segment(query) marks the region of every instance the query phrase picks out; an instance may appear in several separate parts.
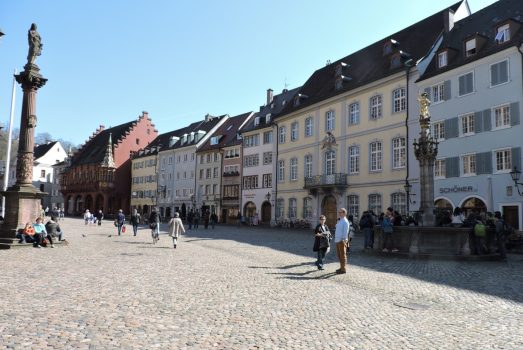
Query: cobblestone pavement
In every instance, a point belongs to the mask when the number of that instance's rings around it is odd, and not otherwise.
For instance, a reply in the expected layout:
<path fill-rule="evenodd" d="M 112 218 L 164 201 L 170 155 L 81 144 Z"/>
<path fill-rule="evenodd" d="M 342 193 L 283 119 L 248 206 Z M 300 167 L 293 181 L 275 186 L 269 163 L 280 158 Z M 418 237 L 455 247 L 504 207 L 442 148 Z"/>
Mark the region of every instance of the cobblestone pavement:
<path fill-rule="evenodd" d="M 335 275 L 334 270 L 339 267 L 331 251 L 325 271 L 316 270 L 312 249 L 312 234 L 298 231 L 228 226 L 219 226 L 214 230 L 192 230 L 182 237 L 177 249 L 173 249 L 171 239 L 164 233 L 157 245 L 153 245 L 148 228 L 141 228 L 136 238 L 130 232 L 118 237 L 111 222 L 104 222 L 103 227 L 85 226 L 81 219 L 67 219 L 61 223 L 70 244 L 51 249 L 14 249 L 0 252 L 2 275 L 0 286 L 0 349 L 326 349 L 523 349 L 523 255 L 509 255 L 509 263 L 495 262 L 419 261 L 393 257 L 367 255 L 353 248 L 347 275 Z M 357 237 L 354 246 L 362 246 Z"/>

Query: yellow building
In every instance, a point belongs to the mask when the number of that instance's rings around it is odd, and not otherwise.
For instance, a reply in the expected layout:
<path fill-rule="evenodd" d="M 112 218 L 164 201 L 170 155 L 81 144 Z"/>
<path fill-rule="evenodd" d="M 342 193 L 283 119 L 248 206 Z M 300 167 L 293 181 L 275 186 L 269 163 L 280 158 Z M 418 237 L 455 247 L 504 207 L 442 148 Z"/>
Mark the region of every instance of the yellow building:
<path fill-rule="evenodd" d="M 276 120 L 277 161 L 276 166 L 276 219 L 283 218 L 292 220 L 304 218 L 315 224 L 320 214 L 326 214 L 328 226 L 336 225 L 337 209 L 344 207 L 357 218 L 366 210 L 373 210 L 377 215 L 390 206 L 402 213 L 407 211 L 407 200 L 404 187 L 408 174 L 409 151 L 407 146 L 409 114 L 417 117 L 417 90 L 415 82 L 423 66 L 415 64 L 425 57 L 433 55 L 438 40 L 443 30 L 451 28 L 453 15 L 463 3 L 459 3 L 316 71 L 300 89 L 294 99 Z"/>
<path fill-rule="evenodd" d="M 151 207 L 156 205 L 157 183 L 157 172 L 156 168 L 157 160 L 158 146 L 151 146 L 137 152 L 132 156 L 132 164 L 131 199 L 131 212 L 135 209 L 145 217 L 149 215 L 151 211 Z"/>

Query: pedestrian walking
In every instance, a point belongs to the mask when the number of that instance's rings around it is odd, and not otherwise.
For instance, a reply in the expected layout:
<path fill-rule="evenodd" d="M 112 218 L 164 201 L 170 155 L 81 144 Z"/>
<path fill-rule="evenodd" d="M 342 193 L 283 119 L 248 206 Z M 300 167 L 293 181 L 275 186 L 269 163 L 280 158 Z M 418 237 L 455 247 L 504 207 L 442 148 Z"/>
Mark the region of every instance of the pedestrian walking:
<path fill-rule="evenodd" d="M 119 209 L 116 220 L 116 224 L 119 237 L 120 236 L 125 223 L 125 216 L 122 209 Z"/>
<path fill-rule="evenodd" d="M 141 218 L 140 214 L 138 213 L 137 209 L 134 209 L 132 214 L 130 218 L 130 222 L 131 222 L 133 229 L 133 233 L 135 237 L 137 234 L 138 226 L 140 222 Z"/>
<path fill-rule="evenodd" d="M 336 270 L 336 274 L 345 274 L 346 272 L 347 255 L 346 254 L 348 243 L 348 238 L 350 227 L 350 225 L 346 217 L 347 213 L 346 208 L 341 208 L 339 211 L 339 219 L 336 225 L 335 236 L 336 251 L 339 259 L 340 264 L 340 268 Z"/>
<path fill-rule="evenodd" d="M 498 251 L 502 260 L 506 260 L 506 244 L 505 246 L 507 232 L 505 220 L 503 219 L 500 211 L 496 211 L 494 215 L 494 216 L 496 220 L 496 234 L 498 246 Z"/>
<path fill-rule="evenodd" d="M 209 222 L 210 218 L 210 215 L 209 210 L 206 210 L 204 214 L 203 221 L 204 219 L 204 228 L 207 229 L 208 229 Z"/>
<path fill-rule="evenodd" d="M 193 229 L 192 228 L 194 216 L 194 213 L 192 209 L 191 209 L 187 217 L 188 224 L 189 226 L 189 230 Z"/>
<path fill-rule="evenodd" d="M 394 220 L 393 215 L 393 210 L 390 206 L 386 211 L 385 215 L 383 216 L 383 220 L 382 224 L 384 237 L 384 245 L 383 252 L 387 252 L 391 251 L 394 252 L 398 252 L 398 249 L 394 247 L 393 232 L 393 224 Z"/>
<path fill-rule="evenodd" d="M 218 218 L 216 214 L 217 213 L 213 213 L 212 215 L 211 213 L 210 220 L 210 224 L 212 229 L 215 229 L 215 226 L 218 220 Z"/>
<path fill-rule="evenodd" d="M 96 214 L 96 219 L 98 226 L 101 226 L 102 220 L 104 217 L 103 211 L 100 209 Z"/>
<path fill-rule="evenodd" d="M 185 230 L 182 221 L 179 217 L 179 213 L 177 211 L 174 215 L 174 217 L 170 219 L 169 226 L 169 234 L 173 239 L 173 248 L 176 249 L 177 247 L 177 241 L 180 234 L 185 233 Z"/>
<path fill-rule="evenodd" d="M 90 209 L 86 209 L 84 213 L 83 220 L 84 218 L 85 225 L 87 225 L 91 222 L 92 218 L 92 215 L 89 210 Z"/>
<path fill-rule="evenodd" d="M 313 251 L 317 251 L 317 259 L 315 263 L 319 271 L 320 270 L 324 270 L 324 262 L 327 252 L 330 248 L 330 243 L 332 236 L 328 227 L 326 224 L 326 219 L 325 215 L 321 215 L 319 219 L 319 224 L 315 228 L 314 232 L 315 236 Z"/>
<path fill-rule="evenodd" d="M 150 226 L 152 236 L 156 238 L 156 240 L 159 240 L 160 225 L 161 219 L 156 207 L 153 207 L 148 219 L 149 223 L 149 228 Z"/>
<path fill-rule="evenodd" d="M 194 228 L 197 229 L 198 229 L 199 225 L 200 215 L 198 210 L 197 210 L 194 215 L 193 221 L 194 225 Z"/>

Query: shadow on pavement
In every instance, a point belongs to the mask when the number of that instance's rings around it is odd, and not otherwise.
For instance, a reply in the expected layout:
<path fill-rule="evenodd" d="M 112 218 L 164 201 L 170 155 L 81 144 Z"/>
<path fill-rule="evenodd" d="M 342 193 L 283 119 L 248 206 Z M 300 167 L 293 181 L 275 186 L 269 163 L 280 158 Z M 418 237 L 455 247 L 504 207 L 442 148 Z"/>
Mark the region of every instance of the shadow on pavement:
<path fill-rule="evenodd" d="M 398 257 L 367 254 L 362 252 L 363 242 L 362 235 L 358 235 L 353 239 L 351 253 L 349 257 L 349 270 L 351 265 L 384 273 L 391 273 L 406 276 L 427 282 L 452 286 L 519 302 L 523 302 L 523 260 L 521 256 L 511 255 L 508 263 L 494 261 L 490 262 L 482 262 L 434 260 L 417 260 Z M 195 229 L 186 231 L 185 237 L 190 241 L 215 239 L 236 241 L 241 243 L 265 247 L 309 258 L 310 262 L 279 267 L 286 269 L 312 264 L 316 258 L 316 253 L 312 252 L 313 240 L 312 230 L 304 231 L 289 229 L 255 228 L 231 226 L 217 226 L 215 230 Z M 281 278 L 298 279 L 313 279 L 318 277 L 284 273 Z M 326 262 L 337 262 L 336 254 L 331 251 L 326 258 Z M 250 268 L 264 268 L 251 266 Z"/>

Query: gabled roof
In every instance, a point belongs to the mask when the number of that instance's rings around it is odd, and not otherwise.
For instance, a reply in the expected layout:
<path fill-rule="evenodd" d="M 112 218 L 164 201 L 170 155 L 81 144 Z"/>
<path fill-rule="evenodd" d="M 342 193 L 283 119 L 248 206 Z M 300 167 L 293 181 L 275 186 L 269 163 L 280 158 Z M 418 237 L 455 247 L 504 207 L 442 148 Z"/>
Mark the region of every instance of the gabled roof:
<path fill-rule="evenodd" d="M 58 141 L 53 141 L 55 142 L 50 142 L 45 144 L 39 145 L 34 147 L 34 159 L 35 161 L 40 158 L 44 156 L 48 151 L 52 149 L 52 147 L 58 143 Z"/>
<path fill-rule="evenodd" d="M 293 97 L 301 87 L 299 87 L 289 90 L 285 89 L 279 94 L 275 95 L 270 103 L 260 107 L 260 110 L 255 117 L 250 120 L 245 126 L 242 130 L 242 132 L 246 132 L 255 130 L 265 128 L 272 124 L 273 119 L 277 117 L 281 112 L 289 103 L 293 104 Z M 270 120 L 267 124 L 266 116 L 270 114 Z M 255 125 L 256 117 L 259 117 L 258 121 L 258 125 Z"/>
<path fill-rule="evenodd" d="M 245 122 L 248 117 L 252 116 L 253 112 L 247 112 L 230 118 L 222 124 L 206 142 L 199 148 L 197 152 L 203 152 L 221 148 L 223 147 L 236 145 L 241 144 L 241 140 L 237 136 L 243 123 Z M 213 137 L 219 137 L 219 140 L 217 144 L 211 145 L 211 141 Z"/>
<path fill-rule="evenodd" d="M 440 68 L 437 67 L 437 55 L 434 56 L 423 75 L 417 81 L 421 81 L 442 73 L 485 57 L 513 46 L 520 46 L 523 41 L 523 25 L 520 25 L 518 31 L 514 33 L 510 33 L 511 39 L 507 42 L 498 44 L 495 40 L 497 25 L 504 24 L 509 20 L 513 20 L 522 24 L 523 18 L 523 0 L 500 0 L 486 7 L 475 13 L 455 23 L 453 28 L 449 33 L 444 33 L 442 42 L 439 48 L 439 52 L 449 49 L 454 55 L 448 54 L 448 63 L 446 67 Z M 477 53 L 469 57 L 465 57 L 464 52 L 464 41 L 477 35 L 486 39 L 481 47 L 477 47 Z"/>
<path fill-rule="evenodd" d="M 400 55 L 399 50 L 406 52 L 414 62 L 427 55 L 444 29 L 444 14 L 450 11 L 454 12 L 459 8 L 463 1 L 459 2 L 400 31 L 392 34 L 358 51 L 340 59 L 314 72 L 298 91 L 299 95 L 303 97 L 297 106 L 292 100 L 281 113 L 279 117 L 315 104 L 335 96 L 368 84 L 378 80 L 405 70 L 405 67 L 401 64 L 391 70 L 391 57 Z M 345 63 L 341 75 L 348 79 L 343 81 L 342 88 L 336 89 L 336 81 L 341 76 L 335 72 L 336 68 Z M 393 48 L 390 54 L 384 55 L 384 46 L 391 38 L 400 44 Z"/>
<path fill-rule="evenodd" d="M 114 127 L 102 130 L 97 130 L 98 132 L 81 147 L 74 155 L 71 162 L 73 166 L 85 164 L 101 163 L 104 158 L 109 137 L 111 134 L 113 147 L 116 144 L 125 137 L 127 132 L 138 122 L 136 120 L 131 122 L 125 123 Z"/>
<path fill-rule="evenodd" d="M 219 116 L 213 116 L 207 115 L 203 121 L 197 122 L 195 127 L 191 129 L 187 129 L 187 130 L 184 134 L 189 134 L 193 131 L 195 136 L 199 132 L 203 132 L 205 136 L 209 132 L 224 118 L 229 118 L 227 114 Z M 183 139 L 183 133 L 182 137 L 175 143 L 171 146 L 169 146 L 161 150 L 171 149 L 175 149 L 187 147 L 192 145 L 195 146 L 201 139 L 194 138 L 188 142 L 187 141 L 182 144 Z"/>

